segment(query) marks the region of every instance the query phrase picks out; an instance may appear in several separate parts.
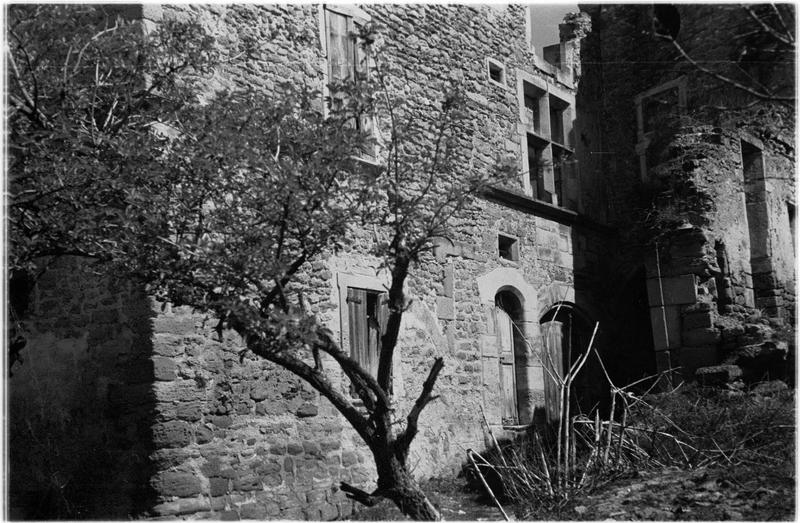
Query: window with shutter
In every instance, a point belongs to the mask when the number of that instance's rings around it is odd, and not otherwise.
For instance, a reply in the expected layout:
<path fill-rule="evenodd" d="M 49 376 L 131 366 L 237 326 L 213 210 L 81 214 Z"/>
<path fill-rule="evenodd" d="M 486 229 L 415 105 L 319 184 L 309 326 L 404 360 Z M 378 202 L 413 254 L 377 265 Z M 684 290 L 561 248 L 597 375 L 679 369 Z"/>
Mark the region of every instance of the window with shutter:
<path fill-rule="evenodd" d="M 385 331 L 386 323 L 388 316 L 388 304 L 387 293 L 356 288 L 347 288 L 347 297 L 349 332 L 350 354 L 362 367 L 373 376 L 377 376 L 380 351 L 380 339 Z M 355 395 L 354 390 L 350 392 Z"/>
<path fill-rule="evenodd" d="M 363 43 L 357 36 L 360 23 L 356 22 L 355 17 L 341 12 L 348 10 L 347 6 L 338 6 L 335 11 L 332 6 L 324 10 L 329 84 L 352 81 L 357 81 L 368 78 L 369 72 L 369 55 L 364 51 Z M 351 125 L 371 137 L 375 136 L 374 114 L 363 114 L 353 119 Z M 375 143 L 364 144 L 362 158 L 371 161 L 375 161 L 377 157 L 377 149 Z M 337 109 L 343 106 L 345 99 L 345 93 L 329 91 L 331 107 Z"/>

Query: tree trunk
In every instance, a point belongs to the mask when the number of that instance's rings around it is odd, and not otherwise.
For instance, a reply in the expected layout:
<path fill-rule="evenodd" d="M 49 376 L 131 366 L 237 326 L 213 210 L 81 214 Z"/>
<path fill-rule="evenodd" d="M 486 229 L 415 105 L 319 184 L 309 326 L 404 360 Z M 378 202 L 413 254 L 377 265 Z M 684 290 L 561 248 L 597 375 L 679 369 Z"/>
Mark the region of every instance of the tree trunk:
<path fill-rule="evenodd" d="M 378 488 L 382 496 L 392 500 L 403 514 L 415 520 L 426 521 L 437 521 L 442 519 L 439 512 L 430 501 L 407 469 L 405 464 L 395 456 L 389 458 L 376 456 L 379 476 Z"/>

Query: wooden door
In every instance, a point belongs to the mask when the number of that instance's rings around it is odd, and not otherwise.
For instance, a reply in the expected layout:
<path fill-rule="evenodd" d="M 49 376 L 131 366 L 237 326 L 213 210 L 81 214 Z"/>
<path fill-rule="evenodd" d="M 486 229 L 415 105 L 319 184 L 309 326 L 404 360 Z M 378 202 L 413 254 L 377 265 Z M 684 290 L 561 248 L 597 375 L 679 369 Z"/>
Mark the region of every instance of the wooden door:
<path fill-rule="evenodd" d="M 544 345 L 542 359 L 545 388 L 545 404 L 548 422 L 556 422 L 560 416 L 560 380 L 564 377 L 563 362 L 564 335 L 562 322 L 556 321 L 551 321 L 541 324 L 541 328 Z"/>
<path fill-rule="evenodd" d="M 498 340 L 498 349 L 500 372 L 501 399 L 502 403 L 501 410 L 502 424 L 517 424 L 516 382 L 514 365 L 513 324 L 511 317 L 504 311 L 496 306 L 496 313 Z"/>

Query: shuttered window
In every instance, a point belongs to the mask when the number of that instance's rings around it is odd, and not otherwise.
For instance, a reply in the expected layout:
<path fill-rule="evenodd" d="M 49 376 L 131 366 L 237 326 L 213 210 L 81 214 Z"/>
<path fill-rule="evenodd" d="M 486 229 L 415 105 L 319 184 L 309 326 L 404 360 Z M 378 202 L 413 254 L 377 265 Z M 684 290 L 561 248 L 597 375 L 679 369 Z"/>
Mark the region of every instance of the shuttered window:
<path fill-rule="evenodd" d="M 347 288 L 347 297 L 349 332 L 350 354 L 363 368 L 373 376 L 377 377 L 380 348 L 380 339 L 385 331 L 388 314 L 387 293 L 355 288 Z"/>
<path fill-rule="evenodd" d="M 327 55 L 329 83 L 334 84 L 338 82 L 356 81 L 368 78 L 369 70 L 369 59 L 357 37 L 358 31 L 358 26 L 353 17 L 325 8 L 325 16 Z M 364 114 L 352 119 L 352 125 L 369 136 L 375 136 L 374 118 L 372 114 Z M 336 109 L 341 108 L 345 101 L 344 93 L 331 91 L 330 95 L 332 108 Z M 374 161 L 377 154 L 375 144 L 365 144 L 363 150 L 365 159 Z"/>

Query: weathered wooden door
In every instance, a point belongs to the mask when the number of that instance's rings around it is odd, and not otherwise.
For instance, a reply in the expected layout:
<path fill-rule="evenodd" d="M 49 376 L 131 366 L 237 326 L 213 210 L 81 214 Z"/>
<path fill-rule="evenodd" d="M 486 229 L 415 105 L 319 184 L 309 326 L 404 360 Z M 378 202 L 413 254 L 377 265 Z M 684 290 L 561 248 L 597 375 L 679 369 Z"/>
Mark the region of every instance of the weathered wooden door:
<path fill-rule="evenodd" d="M 542 359 L 545 388 L 545 404 L 548 423 L 558 421 L 560 415 L 560 389 L 559 382 L 564 377 L 563 362 L 564 332 L 563 323 L 558 321 L 551 321 L 541 324 L 541 328 L 544 345 Z"/>
<path fill-rule="evenodd" d="M 517 424 L 516 382 L 514 365 L 513 324 L 511 317 L 504 311 L 496 306 L 496 313 L 498 340 L 498 349 L 500 372 L 500 380 L 502 404 L 501 409 L 501 418 L 503 424 Z"/>

